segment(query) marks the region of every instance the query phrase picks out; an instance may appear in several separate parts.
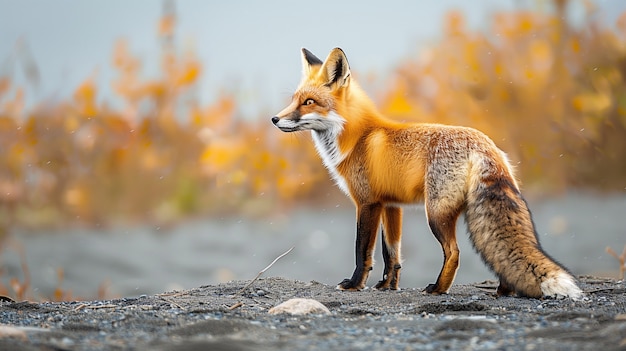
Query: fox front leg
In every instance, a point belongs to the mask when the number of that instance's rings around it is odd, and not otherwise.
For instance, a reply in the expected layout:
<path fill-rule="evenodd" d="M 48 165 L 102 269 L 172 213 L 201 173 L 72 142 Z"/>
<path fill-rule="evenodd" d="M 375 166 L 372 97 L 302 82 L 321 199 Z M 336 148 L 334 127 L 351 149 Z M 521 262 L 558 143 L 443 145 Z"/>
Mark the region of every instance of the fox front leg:
<path fill-rule="evenodd" d="M 372 256 L 375 245 L 376 236 L 380 221 L 382 210 L 382 204 L 370 204 L 366 205 L 357 206 L 357 227 L 355 251 L 356 268 L 351 278 L 345 279 L 338 284 L 338 289 L 345 290 L 360 290 L 364 288 L 369 274 L 373 267 L 373 263 Z"/>
<path fill-rule="evenodd" d="M 382 218 L 383 226 L 383 230 L 381 231 L 382 249 L 384 264 L 383 279 L 376 284 L 375 288 L 379 290 L 398 290 L 399 280 L 400 280 L 401 258 L 402 216 L 402 209 L 398 207 L 386 207 L 383 212 Z"/>

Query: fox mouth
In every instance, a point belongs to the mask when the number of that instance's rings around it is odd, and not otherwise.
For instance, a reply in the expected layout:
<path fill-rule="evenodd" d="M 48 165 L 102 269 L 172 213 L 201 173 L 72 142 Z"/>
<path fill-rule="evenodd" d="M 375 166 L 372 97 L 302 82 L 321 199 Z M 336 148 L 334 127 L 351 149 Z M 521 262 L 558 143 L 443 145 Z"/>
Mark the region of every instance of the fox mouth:
<path fill-rule="evenodd" d="M 272 119 L 272 123 L 283 132 L 293 132 L 305 130 L 308 129 L 302 123 L 298 123 L 301 121 L 294 121 L 287 119 L 281 119 L 277 117 L 273 117 Z"/>
<path fill-rule="evenodd" d="M 283 127 L 277 126 L 277 128 L 284 132 L 293 132 L 300 131 L 303 129 L 296 127 Z"/>
<path fill-rule="evenodd" d="M 295 132 L 300 131 L 315 130 L 312 125 L 309 124 L 311 123 L 299 123 L 301 124 L 282 126 L 276 124 L 276 127 L 280 129 L 281 131 L 286 132 Z"/>

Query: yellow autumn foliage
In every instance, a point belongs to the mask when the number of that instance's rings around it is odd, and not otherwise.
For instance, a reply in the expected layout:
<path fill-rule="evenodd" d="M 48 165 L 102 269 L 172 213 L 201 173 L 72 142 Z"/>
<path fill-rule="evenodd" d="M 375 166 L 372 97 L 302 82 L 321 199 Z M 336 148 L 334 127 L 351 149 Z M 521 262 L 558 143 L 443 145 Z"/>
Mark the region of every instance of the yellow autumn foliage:
<path fill-rule="evenodd" d="M 197 95 L 197 82 L 206 71 L 192 49 L 178 50 L 176 36 L 176 16 L 167 8 L 156 32 L 162 46 L 159 76 L 146 78 L 142 73 L 144 63 L 134 55 L 131 44 L 122 40 L 113 47 L 111 64 L 117 73 L 111 87 L 123 103 L 115 108 L 100 101 L 97 76 L 86 77 L 68 101 L 47 102 L 25 112 L 25 92 L 8 77 L 0 77 L 0 225 L 51 226 L 73 222 L 92 223 L 140 220 L 168 221 L 196 214 L 265 213 L 303 201 L 337 193 L 306 134 L 281 134 L 265 118 L 239 117 L 239 102 L 234 94 L 223 93 L 204 106 Z M 391 118 L 472 126 L 485 132 L 510 155 L 526 188 L 536 188 L 540 191 L 558 191 L 576 187 L 623 190 L 626 169 L 626 14 L 621 16 L 614 30 L 593 21 L 591 13 L 583 25 L 570 26 L 558 10 L 554 13 L 519 11 L 493 14 L 488 32 L 468 30 L 462 13 L 452 12 L 444 19 L 441 39 L 399 65 L 390 85 L 380 88 L 379 107 Z"/>
<path fill-rule="evenodd" d="M 445 24 L 445 36 L 424 55 L 406 60 L 398 69 L 398 73 L 382 105 L 385 113 L 404 119 L 472 126 L 484 131 L 511 156 L 524 183 L 543 192 L 561 191 L 573 187 L 623 190 L 626 177 L 626 153 L 617 150 L 626 150 L 626 76 L 626 31 L 615 31 L 593 20 L 591 12 L 583 25 L 573 26 L 566 21 L 564 2 L 558 2 L 556 11 L 552 13 L 522 11 L 494 14 L 489 33 L 466 30 L 460 13 L 452 13 Z M 623 26 L 625 14 L 618 21 L 618 27 Z"/>

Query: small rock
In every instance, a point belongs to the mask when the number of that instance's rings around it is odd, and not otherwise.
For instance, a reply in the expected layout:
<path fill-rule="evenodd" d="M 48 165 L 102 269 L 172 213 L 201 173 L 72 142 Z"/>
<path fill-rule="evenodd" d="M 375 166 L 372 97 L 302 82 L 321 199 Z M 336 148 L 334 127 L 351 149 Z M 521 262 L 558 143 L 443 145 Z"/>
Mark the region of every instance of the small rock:
<path fill-rule="evenodd" d="M 317 301 L 312 299 L 294 298 L 280 304 L 270 309 L 269 312 L 271 314 L 288 314 L 295 315 L 318 314 L 330 314 L 330 312 L 326 306 Z"/>
<path fill-rule="evenodd" d="M 62 345 L 67 347 L 69 346 L 73 346 L 75 344 L 73 340 L 68 337 L 63 337 L 61 341 L 61 343 Z"/>

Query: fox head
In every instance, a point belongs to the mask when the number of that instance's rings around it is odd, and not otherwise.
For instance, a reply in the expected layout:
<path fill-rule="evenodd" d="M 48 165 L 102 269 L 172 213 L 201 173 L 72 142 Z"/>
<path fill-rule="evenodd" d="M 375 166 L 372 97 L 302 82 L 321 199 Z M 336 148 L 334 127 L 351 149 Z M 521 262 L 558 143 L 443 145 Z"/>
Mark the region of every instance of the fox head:
<path fill-rule="evenodd" d="M 350 84 L 350 69 L 346 56 L 340 48 L 336 48 L 331 51 L 326 60 L 322 61 L 309 51 L 303 47 L 302 52 L 302 80 L 293 96 L 290 104 L 270 120 L 283 132 L 310 130 L 322 133 L 329 131 L 336 133 L 342 130 L 345 119 L 337 113 L 337 104 L 345 98 L 346 91 Z"/>

